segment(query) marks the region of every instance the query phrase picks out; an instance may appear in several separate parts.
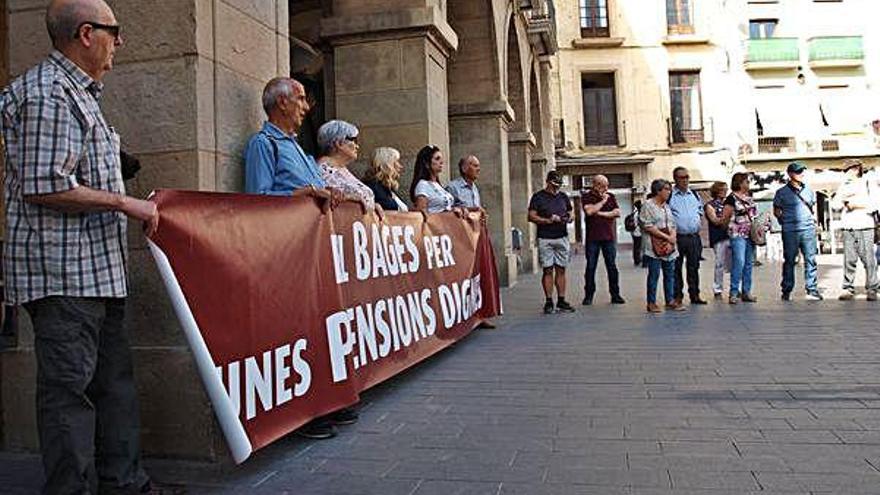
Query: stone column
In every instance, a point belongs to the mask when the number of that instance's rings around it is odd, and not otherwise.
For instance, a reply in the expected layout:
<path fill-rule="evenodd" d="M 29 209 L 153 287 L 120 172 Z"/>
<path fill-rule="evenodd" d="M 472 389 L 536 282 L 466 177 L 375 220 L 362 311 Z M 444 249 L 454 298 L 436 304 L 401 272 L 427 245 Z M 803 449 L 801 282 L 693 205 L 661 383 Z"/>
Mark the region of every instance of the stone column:
<path fill-rule="evenodd" d="M 117 53 L 114 70 L 107 75 L 102 107 L 109 122 L 119 130 L 124 149 L 141 159 L 142 168 L 137 178 L 125 184 L 130 194 L 142 197 L 155 188 L 238 191 L 243 183 L 242 149 L 249 135 L 257 130 L 264 119 L 260 101 L 262 89 L 268 78 L 289 73 L 289 49 L 287 41 L 288 1 L 206 0 L 182 0 L 155 2 L 116 0 L 110 3 L 124 29 L 125 43 Z M 136 377 L 141 398 L 143 450 L 148 454 L 218 461 L 228 455 L 190 354 L 137 224 L 130 224 L 128 322 L 132 340 Z M 17 397 L 14 406 L 2 409 L 3 447 L 10 449 L 36 449 L 37 442 L 35 426 L 33 340 L 24 317 L 19 349 L 0 355 L 3 397 Z M 10 38 L 10 72 L 14 77 L 44 58 L 50 48 L 44 25 L 45 1 L 20 0 L 10 11 L 10 24 L 16 27 L 16 36 Z"/>
<path fill-rule="evenodd" d="M 515 284 L 517 276 L 517 262 L 511 248 L 511 206 L 510 173 L 508 150 L 508 127 L 513 118 L 513 111 L 504 99 L 492 102 L 451 105 L 449 111 L 450 144 L 452 156 L 477 155 L 481 161 L 481 175 L 479 183 L 483 205 L 489 216 L 489 227 L 498 264 L 501 284 L 507 286 Z"/>
<path fill-rule="evenodd" d="M 531 163 L 532 150 L 535 146 L 535 136 L 530 132 L 524 131 L 522 132 L 511 132 L 508 137 L 509 149 L 510 177 L 510 205 L 512 226 L 520 230 L 523 234 L 522 248 L 520 254 L 522 272 L 527 273 L 531 272 L 535 269 L 536 261 L 536 253 L 531 223 L 527 220 L 528 210 L 528 204 L 533 191 Z"/>
<path fill-rule="evenodd" d="M 380 146 L 390 146 L 400 150 L 405 170 L 400 182 L 402 196 L 407 197 L 412 174 L 412 165 L 419 149 L 428 144 L 438 145 L 447 158 L 444 181 L 448 179 L 449 170 L 454 167 L 449 156 L 449 134 L 447 110 L 447 60 L 457 46 L 458 38 L 446 21 L 444 12 L 429 0 L 392 0 L 380 4 L 346 4 L 334 11 L 346 14 L 322 19 L 320 36 L 332 46 L 333 69 L 328 78 L 333 100 L 327 107 L 335 110 L 335 117 L 352 122 L 360 128 L 359 141 L 362 149 L 361 166 L 365 166 L 373 149 Z"/>
<path fill-rule="evenodd" d="M 538 86 L 541 93 L 541 100 L 545 103 L 541 108 L 540 122 L 543 128 L 542 137 L 542 142 L 537 145 L 544 159 L 542 172 L 540 175 L 541 187 L 544 187 L 543 179 L 546 175 L 546 172 L 556 167 L 555 154 L 554 133 L 551 100 L 552 96 L 550 87 L 552 78 L 551 79 L 552 60 L 550 56 L 539 56 L 540 68 L 539 75 L 542 83 Z"/>

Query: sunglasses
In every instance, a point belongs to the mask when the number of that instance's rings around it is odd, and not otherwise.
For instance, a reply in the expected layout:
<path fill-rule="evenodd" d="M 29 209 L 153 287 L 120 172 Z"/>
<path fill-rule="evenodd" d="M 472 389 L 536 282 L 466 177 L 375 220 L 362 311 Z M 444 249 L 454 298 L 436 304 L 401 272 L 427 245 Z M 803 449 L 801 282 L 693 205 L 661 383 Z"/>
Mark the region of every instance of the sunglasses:
<path fill-rule="evenodd" d="M 80 31 L 83 26 L 89 26 L 96 30 L 103 30 L 109 33 L 117 40 L 120 38 L 121 30 L 121 25 L 108 25 L 90 21 L 86 21 L 81 23 L 77 27 L 76 32 L 74 38 L 79 38 L 80 34 Z"/>
<path fill-rule="evenodd" d="M 350 137 L 346 137 L 345 140 L 356 144 L 358 143 L 358 139 L 355 135 L 354 137 L 348 136 Z"/>

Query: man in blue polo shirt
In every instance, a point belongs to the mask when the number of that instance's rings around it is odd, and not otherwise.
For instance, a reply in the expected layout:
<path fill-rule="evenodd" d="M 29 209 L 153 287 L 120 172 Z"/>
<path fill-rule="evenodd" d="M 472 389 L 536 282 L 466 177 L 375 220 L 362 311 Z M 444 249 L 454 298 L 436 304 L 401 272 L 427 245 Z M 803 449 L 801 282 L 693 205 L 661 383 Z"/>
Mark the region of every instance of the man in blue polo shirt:
<path fill-rule="evenodd" d="M 250 138 L 244 153 L 246 166 L 245 191 L 254 194 L 279 195 L 283 196 L 300 195 L 310 195 L 327 200 L 331 197 L 314 158 L 306 153 L 295 139 L 310 108 L 303 85 L 292 78 L 280 77 L 271 80 L 266 84 L 262 96 L 262 105 L 268 117 L 261 130 Z"/>
<path fill-rule="evenodd" d="M 320 171 L 313 157 L 305 153 L 295 138 L 310 108 L 303 85 L 292 78 L 280 77 L 271 80 L 266 84 L 262 96 L 262 105 L 268 117 L 261 130 L 250 138 L 244 153 L 246 169 L 245 189 L 247 193 L 280 196 L 292 196 L 309 195 L 323 200 L 324 209 L 336 206 L 342 198 L 341 191 L 327 188 Z M 305 438 L 322 439 L 331 438 L 337 434 L 336 425 L 352 424 L 358 420 L 358 414 L 353 408 L 345 408 L 330 414 L 314 419 L 295 432 Z"/>
<path fill-rule="evenodd" d="M 775 193 L 774 202 L 774 216 L 778 219 L 782 229 L 783 253 L 784 258 L 781 287 L 783 300 L 789 301 L 795 282 L 794 267 L 798 252 L 801 253 L 804 263 L 804 273 L 807 300 L 822 300 L 823 296 L 818 292 L 816 255 L 817 251 L 817 235 L 814 214 L 816 195 L 803 181 L 806 165 L 799 162 L 792 162 L 787 167 L 788 182 Z"/>
<path fill-rule="evenodd" d="M 686 267 L 688 292 L 692 304 L 701 305 L 708 304 L 700 295 L 699 269 L 702 250 L 702 244 L 700 233 L 704 211 L 703 203 L 695 191 L 689 188 L 689 171 L 684 167 L 676 167 L 673 172 L 675 186 L 668 202 L 675 221 L 679 256 L 676 260 L 675 281 L 675 304 L 680 305 L 683 299 L 684 284 L 683 267 Z"/>

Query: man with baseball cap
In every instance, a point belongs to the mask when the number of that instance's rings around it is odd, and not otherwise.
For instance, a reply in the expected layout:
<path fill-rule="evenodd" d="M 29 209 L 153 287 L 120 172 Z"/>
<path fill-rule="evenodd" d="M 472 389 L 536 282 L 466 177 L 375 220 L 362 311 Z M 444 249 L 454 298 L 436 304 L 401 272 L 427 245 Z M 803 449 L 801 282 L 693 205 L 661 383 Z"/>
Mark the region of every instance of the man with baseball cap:
<path fill-rule="evenodd" d="M 843 291 L 839 297 L 842 301 L 853 300 L 855 296 L 854 282 L 858 261 L 861 260 L 866 270 L 866 282 L 867 300 L 877 301 L 877 292 L 880 287 L 880 279 L 877 272 L 877 261 L 874 255 L 874 212 L 878 210 L 878 193 L 876 184 L 872 184 L 865 175 L 862 162 L 857 159 L 844 160 L 844 172 L 846 176 L 834 197 L 834 207 L 842 209 L 840 225 L 844 247 L 844 268 Z"/>
<path fill-rule="evenodd" d="M 562 180 L 557 171 L 551 170 L 547 175 L 545 188 L 536 192 L 531 198 L 528 209 L 528 221 L 537 224 L 538 252 L 539 261 L 543 269 L 542 285 L 545 296 L 544 314 L 554 313 L 553 290 L 555 286 L 557 296 L 556 311 L 563 312 L 575 312 L 574 308 L 565 300 L 566 284 L 566 268 L 570 260 L 570 246 L 568 235 L 567 224 L 572 221 L 572 204 L 567 194 L 561 191 Z"/>
<path fill-rule="evenodd" d="M 804 263 L 804 273 L 807 300 L 822 300 L 823 297 L 818 290 L 816 257 L 818 248 L 816 225 L 814 214 L 816 202 L 816 194 L 804 183 L 805 164 L 798 162 L 793 162 L 788 165 L 786 170 L 789 180 L 785 185 L 776 191 L 773 204 L 774 208 L 774 215 L 778 220 L 782 228 L 783 254 L 784 258 L 781 287 L 783 300 L 787 301 L 791 299 L 791 295 L 795 282 L 794 267 L 798 252 L 801 253 Z"/>

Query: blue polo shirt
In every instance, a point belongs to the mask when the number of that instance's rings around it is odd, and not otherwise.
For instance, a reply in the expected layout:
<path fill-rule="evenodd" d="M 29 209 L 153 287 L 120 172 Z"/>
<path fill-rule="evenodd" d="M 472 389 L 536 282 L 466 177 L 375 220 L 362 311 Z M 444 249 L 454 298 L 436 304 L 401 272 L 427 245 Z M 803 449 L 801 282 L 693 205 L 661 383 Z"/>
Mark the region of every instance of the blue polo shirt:
<path fill-rule="evenodd" d="M 244 153 L 246 170 L 245 191 L 252 194 L 283 195 L 290 195 L 294 190 L 311 185 L 317 188 L 322 188 L 326 186 L 319 169 L 313 157 L 307 154 L 296 141 L 295 135 L 287 135 L 280 128 L 269 122 L 265 122 L 261 130 L 250 138 Z"/>
<path fill-rule="evenodd" d="M 782 216 L 778 219 L 783 232 L 804 230 L 816 228 L 813 214 L 816 202 L 816 195 L 805 183 L 799 190 L 790 182 L 784 186 L 777 190 L 775 194 L 773 203 L 774 207 L 782 209 Z M 803 201 L 798 196 L 799 194 Z"/>
<path fill-rule="evenodd" d="M 674 186 L 669 201 L 669 205 L 675 221 L 676 231 L 677 234 L 696 234 L 700 232 L 704 211 L 702 201 L 695 192 L 690 189 L 683 191 Z"/>

